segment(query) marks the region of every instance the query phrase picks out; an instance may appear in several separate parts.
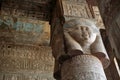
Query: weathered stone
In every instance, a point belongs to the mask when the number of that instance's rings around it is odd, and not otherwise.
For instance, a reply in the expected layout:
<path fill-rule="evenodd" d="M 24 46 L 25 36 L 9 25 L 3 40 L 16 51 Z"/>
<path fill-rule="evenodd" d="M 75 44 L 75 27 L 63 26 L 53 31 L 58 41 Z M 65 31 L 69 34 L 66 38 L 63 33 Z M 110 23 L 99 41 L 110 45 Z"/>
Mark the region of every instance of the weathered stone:
<path fill-rule="evenodd" d="M 52 76 L 53 72 L 54 60 L 52 57 L 51 50 L 51 48 L 46 46 L 39 46 L 41 47 L 36 46 L 32 46 L 18 45 L 13 45 L 1 44 L 0 47 L 0 73 L 1 77 L 0 75 L 1 80 L 37 80 L 35 79 L 40 80 L 45 80 L 43 79 L 49 80 L 54 80 Z"/>
<path fill-rule="evenodd" d="M 49 45 L 50 39 L 50 32 L 49 23 L 44 21 L 36 20 L 29 19 L 27 18 L 28 19 L 24 18 L 18 18 L 9 16 L 5 16 L 1 15 L 0 18 L 0 33 L 1 31 L 0 38 L 0 43 L 2 42 L 11 44 L 12 43 L 16 44 L 35 45 Z"/>
<path fill-rule="evenodd" d="M 89 20 L 90 19 L 75 19 L 67 21 L 64 25 L 64 29 L 65 41 L 66 45 L 67 53 L 69 56 L 73 56 L 85 54 L 91 54 L 97 57 L 101 60 L 102 63 L 104 68 L 107 68 L 110 62 L 106 51 L 102 41 L 101 34 L 100 36 L 99 30 L 96 26 L 94 22 Z"/>
<path fill-rule="evenodd" d="M 47 21 L 51 20 L 50 19 L 51 12 L 50 12 L 52 8 L 51 6 L 53 6 L 52 0 L 36 0 L 38 1 L 34 0 L 35 1 L 30 0 L 26 0 L 20 1 L 22 0 L 15 0 L 17 1 L 13 0 L 3 0 L 1 4 L 1 14 L 6 15 L 11 15 L 12 13 L 12 16 L 17 17 L 27 17 L 33 19 L 37 19 Z"/>
<path fill-rule="evenodd" d="M 62 79 L 60 80 L 106 80 L 106 78 L 101 62 L 99 59 L 91 55 L 81 55 L 74 57 L 64 62 L 61 69 L 61 77 Z"/>
<path fill-rule="evenodd" d="M 1 67 L 0 66 L 1 71 L 6 71 L 10 70 L 11 72 L 11 70 L 15 71 L 19 71 L 20 69 L 23 70 L 33 70 L 48 71 L 48 72 L 52 71 L 53 66 L 54 62 L 54 59 L 52 58 L 51 49 L 49 47 L 41 46 L 43 47 L 25 46 L 17 46 L 13 45 L 15 46 L 11 45 L 4 45 L 0 46 L 1 53 L 0 57 Z M 51 66 L 49 69 L 49 67 L 47 68 L 45 67 L 50 66 Z"/>
<path fill-rule="evenodd" d="M 3 73 L 1 74 L 0 72 L 0 79 L 3 80 L 55 80 L 51 77 L 52 75 L 48 73 L 37 74 L 35 72 L 34 74 L 28 73 L 30 74 L 26 73 L 28 74 L 24 73 Z"/>
<path fill-rule="evenodd" d="M 70 17 L 74 17 L 78 18 L 76 17 L 85 18 L 91 18 L 91 16 L 90 12 L 88 8 L 88 5 L 84 3 L 87 1 L 85 1 L 82 3 L 78 1 L 77 2 L 73 1 L 74 2 L 66 1 L 63 0 L 62 2 L 63 4 L 64 15 L 66 18 L 67 19 Z M 74 4 L 73 5 L 73 3 L 74 3 Z"/>

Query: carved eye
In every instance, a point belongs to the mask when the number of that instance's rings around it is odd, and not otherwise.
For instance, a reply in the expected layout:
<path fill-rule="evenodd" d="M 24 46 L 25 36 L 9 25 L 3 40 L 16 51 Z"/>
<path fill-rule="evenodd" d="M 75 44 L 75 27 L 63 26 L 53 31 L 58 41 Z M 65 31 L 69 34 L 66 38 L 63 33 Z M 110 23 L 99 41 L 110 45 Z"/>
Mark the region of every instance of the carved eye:
<path fill-rule="evenodd" d="M 81 30 L 83 30 L 83 28 L 85 27 L 81 26 Z"/>
<path fill-rule="evenodd" d="M 9 46 L 6 47 L 11 48 L 10 44 Z"/>
<path fill-rule="evenodd" d="M 89 29 L 90 28 L 86 27 L 86 30 L 89 31 Z"/>

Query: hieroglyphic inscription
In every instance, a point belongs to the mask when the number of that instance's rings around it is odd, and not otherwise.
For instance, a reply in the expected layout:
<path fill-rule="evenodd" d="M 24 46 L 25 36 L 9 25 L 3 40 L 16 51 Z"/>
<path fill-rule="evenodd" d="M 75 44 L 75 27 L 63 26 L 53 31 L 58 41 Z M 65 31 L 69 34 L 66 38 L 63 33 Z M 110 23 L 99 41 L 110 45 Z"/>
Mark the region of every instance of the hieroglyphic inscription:
<path fill-rule="evenodd" d="M 5 45 L 0 45 L 0 71 L 4 72 L 5 71 L 12 71 L 12 72 L 16 71 L 14 72 L 18 71 L 18 72 L 22 70 L 31 70 L 29 71 L 35 70 L 42 72 L 51 72 L 53 71 L 54 59 L 52 57 L 51 49 L 52 48 L 43 46 L 39 47 L 25 46 Z"/>
<path fill-rule="evenodd" d="M 23 1 L 19 0 L 4 0 L 0 3 L 2 3 L 1 8 L 1 14 L 6 15 L 11 15 L 12 13 L 13 16 L 22 17 L 28 17 L 34 19 L 39 19 L 47 21 L 46 20 L 48 21 L 50 17 L 51 3 L 50 5 L 51 0 L 33 0 L 35 1 L 29 0 L 21 0 Z"/>
<path fill-rule="evenodd" d="M 67 1 L 63 1 L 63 5 L 64 13 L 65 16 L 70 16 L 79 17 L 86 18 L 90 18 L 92 16 L 88 13 L 90 13 L 88 8 L 87 4 L 82 3 L 80 4 L 76 4 L 68 3 Z"/>
<path fill-rule="evenodd" d="M 46 73 L 40 74 L 28 74 L 22 73 L 24 74 L 16 73 L 18 74 L 14 73 L 6 73 L 8 74 L 5 73 L 1 74 L 0 72 L 0 80 L 54 80 L 51 74 L 48 73 L 44 74 Z"/>
<path fill-rule="evenodd" d="M 91 55 L 81 55 L 79 56 L 73 57 L 73 58 L 64 62 L 62 66 L 61 77 L 62 75 L 62 80 L 106 80 L 105 74 L 101 63 L 99 59 L 96 59 L 98 58 Z"/>

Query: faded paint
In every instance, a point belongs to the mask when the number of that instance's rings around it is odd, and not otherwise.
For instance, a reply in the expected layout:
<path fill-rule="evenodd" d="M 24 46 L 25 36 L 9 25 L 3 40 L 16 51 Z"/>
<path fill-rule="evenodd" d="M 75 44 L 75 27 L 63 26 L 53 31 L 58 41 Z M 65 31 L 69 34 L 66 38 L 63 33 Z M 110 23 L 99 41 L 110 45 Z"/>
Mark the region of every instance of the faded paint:
<path fill-rule="evenodd" d="M 0 16 L 0 27 L 1 33 L 2 31 L 7 33 L 6 34 L 10 33 L 8 34 L 10 34 L 14 33 L 13 38 L 14 36 L 14 42 L 18 43 L 27 44 L 33 44 L 44 45 L 48 45 L 50 40 L 50 28 L 48 22 L 38 20 L 34 20 L 26 18 L 18 18 L 6 16 Z M 0 34 L 2 35 L 2 33 Z"/>
<path fill-rule="evenodd" d="M 17 31 L 22 31 L 29 32 L 33 32 L 42 33 L 43 32 L 43 28 L 44 24 L 39 24 L 41 23 L 37 24 L 27 22 L 23 22 L 19 21 L 14 22 L 12 18 L 10 20 L 9 18 L 4 20 L 2 19 L 0 19 L 0 27 L 9 27 L 12 29 L 16 30 Z M 5 26 L 3 26 L 3 25 L 4 25 Z M 3 29 L 4 28 L 2 28 L 2 29 Z"/>

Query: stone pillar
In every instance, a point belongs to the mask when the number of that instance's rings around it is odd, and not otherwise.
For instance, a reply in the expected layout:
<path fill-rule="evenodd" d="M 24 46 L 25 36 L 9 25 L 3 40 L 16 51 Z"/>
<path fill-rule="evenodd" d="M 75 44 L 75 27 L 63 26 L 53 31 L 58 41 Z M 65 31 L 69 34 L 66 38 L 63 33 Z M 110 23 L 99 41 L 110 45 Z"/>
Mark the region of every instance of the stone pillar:
<path fill-rule="evenodd" d="M 103 44 L 102 41 L 99 31 L 94 22 L 89 19 L 93 19 L 93 18 L 87 4 L 85 0 L 62 0 L 62 5 L 61 10 L 62 8 L 64 13 L 61 15 L 64 16 L 64 24 L 63 24 L 61 19 L 58 19 L 61 21 L 52 29 L 53 31 L 52 42 L 51 46 L 52 44 L 53 55 L 55 59 L 57 62 L 55 66 L 54 75 L 56 75 L 60 77 L 56 77 L 55 76 L 56 80 L 107 80 L 103 68 L 107 68 L 109 64 L 109 59 Z M 57 20 L 51 23 L 56 23 Z M 58 17 L 61 18 L 61 16 Z M 59 73 L 59 74 L 57 73 L 58 71 Z M 63 25 L 63 29 L 62 27 Z"/>
<path fill-rule="evenodd" d="M 61 77 L 62 79 L 60 80 L 106 80 L 106 78 L 103 68 L 101 61 L 96 57 L 91 55 L 78 55 L 80 56 L 76 56 L 70 59 L 65 61 L 62 66 L 61 71 Z"/>
<path fill-rule="evenodd" d="M 63 58 L 67 58 L 62 62 L 61 69 L 61 80 L 94 80 L 106 80 L 106 77 L 103 68 L 107 68 L 108 67 L 110 62 L 104 46 L 98 29 L 92 21 L 87 19 L 74 19 L 67 21 L 64 25 L 64 33 L 65 39 L 66 55 L 64 56 L 61 57 Z M 68 55 L 67 57 L 65 56 Z M 68 57 L 69 55 L 69 59 Z"/>

